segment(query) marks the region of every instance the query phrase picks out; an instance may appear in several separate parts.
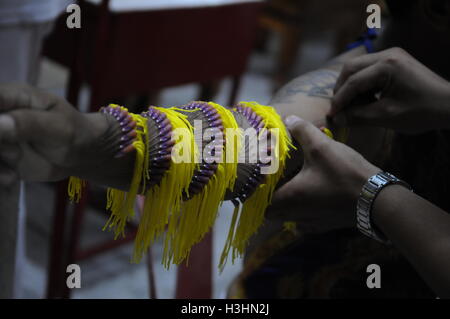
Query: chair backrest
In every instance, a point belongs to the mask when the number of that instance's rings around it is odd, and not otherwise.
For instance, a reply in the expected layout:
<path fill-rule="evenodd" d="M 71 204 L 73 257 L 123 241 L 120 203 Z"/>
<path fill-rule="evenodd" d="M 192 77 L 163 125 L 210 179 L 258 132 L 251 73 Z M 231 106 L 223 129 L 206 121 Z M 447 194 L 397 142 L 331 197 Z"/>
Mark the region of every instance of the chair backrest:
<path fill-rule="evenodd" d="M 83 80 L 92 83 L 97 77 L 102 95 L 113 93 L 116 97 L 192 82 L 205 82 L 241 74 L 245 69 L 248 56 L 251 52 L 256 31 L 258 14 L 262 3 L 252 2 L 213 7 L 149 11 L 121 12 L 107 11 L 109 0 L 103 0 L 100 8 L 81 0 L 83 21 L 80 38 L 77 42 L 75 33 L 63 27 L 56 28 L 55 32 L 48 39 L 45 51 L 46 55 L 65 65 L 70 65 L 74 52 L 78 52 L 79 63 L 77 69 L 72 71 L 78 72 Z M 78 50 L 74 44 L 78 42 Z M 59 44 L 52 46 L 51 42 Z"/>

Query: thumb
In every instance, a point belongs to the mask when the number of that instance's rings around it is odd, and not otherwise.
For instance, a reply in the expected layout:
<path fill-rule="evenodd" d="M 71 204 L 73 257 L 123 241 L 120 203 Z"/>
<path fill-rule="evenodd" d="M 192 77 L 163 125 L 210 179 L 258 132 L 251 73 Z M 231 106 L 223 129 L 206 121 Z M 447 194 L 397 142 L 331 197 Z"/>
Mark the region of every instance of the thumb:
<path fill-rule="evenodd" d="M 308 154 L 312 146 L 320 142 L 324 141 L 328 141 L 329 138 L 322 131 L 312 124 L 296 116 L 292 115 L 285 118 L 285 123 L 288 129 L 292 136 L 300 145 L 305 154 Z"/>

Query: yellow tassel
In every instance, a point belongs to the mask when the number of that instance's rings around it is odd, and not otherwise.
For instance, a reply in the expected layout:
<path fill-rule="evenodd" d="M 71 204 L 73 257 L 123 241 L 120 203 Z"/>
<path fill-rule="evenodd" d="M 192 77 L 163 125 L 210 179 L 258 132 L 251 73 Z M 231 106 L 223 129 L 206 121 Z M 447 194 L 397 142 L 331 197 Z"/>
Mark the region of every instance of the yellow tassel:
<path fill-rule="evenodd" d="M 124 236 L 124 232 L 127 221 L 131 219 L 134 215 L 134 206 L 136 197 L 142 185 L 148 177 L 148 158 L 147 137 L 148 130 L 146 118 L 136 114 L 128 113 L 136 123 L 136 130 L 137 136 L 135 140 L 132 144 L 135 149 L 136 156 L 133 176 L 130 185 L 129 191 L 125 192 L 115 189 L 108 189 L 107 194 L 107 208 L 111 210 L 111 215 L 103 229 L 109 228 L 114 230 L 115 238 L 116 238 L 120 235 Z M 110 105 L 116 107 L 125 108 L 115 105 Z"/>
<path fill-rule="evenodd" d="M 69 199 L 71 202 L 78 203 L 81 197 L 82 192 L 82 188 L 86 185 L 85 181 L 79 178 L 75 177 L 71 177 L 69 178 L 68 187 L 68 193 Z"/>
<path fill-rule="evenodd" d="M 228 259 L 229 253 L 232 247 L 233 240 L 235 235 L 236 224 L 238 219 L 240 208 L 239 202 L 237 201 L 233 201 L 233 202 L 235 206 L 233 213 L 232 218 L 227 237 L 224 248 L 223 248 L 219 264 L 219 268 L 220 272 L 222 272 Z M 232 259 L 233 263 L 236 257 L 236 255 L 235 250 L 233 250 L 233 254 Z"/>
<path fill-rule="evenodd" d="M 173 139 L 176 141 L 172 151 L 172 161 L 170 167 L 163 177 L 160 183 L 151 187 L 145 194 L 145 200 L 144 209 L 135 242 L 133 261 L 138 263 L 145 252 L 154 241 L 168 226 L 164 244 L 163 259 L 163 263 L 167 268 L 173 260 L 180 260 L 182 253 L 174 248 L 182 239 L 178 233 L 180 225 L 181 206 L 183 193 L 188 194 L 188 189 L 193 176 L 194 171 L 197 167 L 198 148 L 195 142 L 193 128 L 188 121 L 186 116 L 178 112 L 173 108 L 167 109 L 158 107 L 157 109 L 166 114 L 173 128 Z"/>
<path fill-rule="evenodd" d="M 171 263 L 179 264 L 188 257 L 192 246 L 201 240 L 214 224 L 218 210 L 228 189 L 233 190 L 237 175 L 239 152 L 242 145 L 240 128 L 229 110 L 213 102 L 209 102 L 218 112 L 224 125 L 226 148 L 233 147 L 233 159 L 226 161 L 227 152 L 224 148 L 222 152 L 222 160 L 216 172 L 202 191 L 186 202 L 182 203 L 183 195 L 188 195 L 189 188 L 194 172 L 198 167 L 199 150 L 194 137 L 194 131 L 186 116 L 177 108 L 156 108 L 165 113 L 173 128 L 172 137 L 175 141 L 170 166 L 158 185 L 154 185 L 146 192 L 145 183 L 149 178 L 149 160 L 147 119 L 139 115 L 129 113 L 137 124 L 136 130 L 137 136 L 133 144 L 136 150 L 134 172 L 128 192 L 108 188 L 107 197 L 107 207 L 113 213 L 104 228 L 113 228 L 116 238 L 124 232 L 126 222 L 134 216 L 134 205 L 137 194 L 142 190 L 145 194 L 144 208 L 135 242 L 133 261 L 138 262 L 156 238 L 166 231 L 162 263 L 168 268 Z M 242 210 L 236 202 L 227 239 L 220 260 L 220 269 L 223 269 L 231 249 L 233 260 L 244 251 L 247 241 L 263 223 L 265 210 L 271 201 L 273 192 L 284 171 L 286 159 L 289 155 L 289 149 L 296 149 L 292 144 L 288 133 L 281 119 L 272 107 L 260 105 L 254 102 L 242 102 L 241 105 L 250 108 L 263 119 L 265 129 L 270 130 L 275 141 L 275 148 L 272 152 L 280 164 L 276 173 L 266 175 L 266 181 L 258 187 L 250 198 L 242 206 Z M 76 178 L 71 178 L 69 182 L 69 195 L 72 200 L 78 201 L 81 195 L 81 189 L 84 182 Z M 227 134 L 227 129 L 237 130 L 238 134 Z"/>
<path fill-rule="evenodd" d="M 227 147 L 233 147 L 233 157 L 231 162 L 226 162 L 226 152 L 224 147 L 222 147 L 222 154 L 215 173 L 208 182 L 199 194 L 197 194 L 183 204 L 182 214 L 179 216 L 180 220 L 180 225 L 174 240 L 174 255 L 173 263 L 178 264 L 188 257 L 191 247 L 200 241 L 213 225 L 217 217 L 218 209 L 223 201 L 227 190 L 233 191 L 235 181 L 237 177 L 238 155 L 241 144 L 241 136 L 239 127 L 231 111 L 218 104 L 212 102 L 208 102 L 219 114 L 223 124 L 224 128 L 234 130 L 237 134 L 227 134 L 227 129 L 225 132 L 225 140 Z M 233 141 L 235 135 L 238 141 Z"/>
<path fill-rule="evenodd" d="M 270 130 L 272 134 L 272 139 L 275 135 L 275 148 L 274 156 L 278 159 L 279 163 L 278 169 L 275 173 L 266 175 L 266 179 L 244 203 L 232 245 L 236 255 L 243 254 L 248 240 L 258 229 L 262 224 L 264 220 L 264 214 L 267 207 L 271 202 L 273 193 L 276 186 L 283 173 L 285 167 L 286 159 L 289 155 L 289 150 L 295 148 L 291 141 L 289 134 L 280 116 L 276 113 L 275 109 L 269 106 L 264 106 L 254 102 L 241 102 L 239 105 L 250 108 L 263 119 L 265 125 L 264 128 Z M 276 130 L 273 129 L 278 129 L 278 135 Z"/>

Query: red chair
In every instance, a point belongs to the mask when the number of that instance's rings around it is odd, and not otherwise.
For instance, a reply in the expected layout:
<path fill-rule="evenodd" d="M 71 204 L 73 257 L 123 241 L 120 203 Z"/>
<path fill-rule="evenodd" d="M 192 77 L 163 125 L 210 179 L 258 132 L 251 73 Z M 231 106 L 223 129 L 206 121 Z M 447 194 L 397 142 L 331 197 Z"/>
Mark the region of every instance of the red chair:
<path fill-rule="evenodd" d="M 48 37 L 42 53 L 47 57 L 69 68 L 70 76 L 66 97 L 73 105 L 77 105 L 81 86 L 86 83 L 92 89 L 88 108 L 94 112 L 102 105 L 113 98 L 119 98 L 188 83 L 212 83 L 230 76 L 234 80 L 229 98 L 230 105 L 235 102 L 241 76 L 245 70 L 248 58 L 252 50 L 261 2 L 245 1 L 233 4 L 204 7 L 139 11 L 112 11 L 109 0 L 103 0 L 99 6 L 86 1 L 79 1 L 82 15 L 81 29 L 67 29 L 65 16 L 61 17 L 52 34 Z M 75 208 L 69 229 L 65 228 L 67 213 L 66 181 L 58 184 L 49 267 L 47 298 L 70 297 L 70 292 L 65 283 L 65 266 L 82 260 L 115 247 L 134 238 L 135 229 L 131 227 L 129 236 L 119 241 L 102 243 L 83 251 L 79 250 L 79 241 L 83 218 L 88 199 L 86 190 L 81 201 Z M 191 256 L 189 270 L 180 267 L 177 297 L 198 297 L 207 298 L 211 296 L 211 236 L 207 236 L 206 241 L 195 248 Z M 198 280 L 185 272 L 198 272 L 199 268 L 203 278 L 210 278 L 198 292 L 199 284 L 191 285 L 192 280 L 198 284 Z M 200 249 L 199 258 L 194 258 L 196 249 Z M 66 235 L 69 239 L 64 244 Z"/>

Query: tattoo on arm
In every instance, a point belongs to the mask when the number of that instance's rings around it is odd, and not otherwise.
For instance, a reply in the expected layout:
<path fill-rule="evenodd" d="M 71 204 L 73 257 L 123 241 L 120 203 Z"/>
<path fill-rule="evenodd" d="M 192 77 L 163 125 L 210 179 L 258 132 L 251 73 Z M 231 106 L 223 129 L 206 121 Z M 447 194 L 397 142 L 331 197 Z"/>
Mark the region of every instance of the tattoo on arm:
<path fill-rule="evenodd" d="M 301 93 L 314 97 L 329 99 L 333 96 L 333 90 L 338 76 L 338 72 L 330 70 L 318 70 L 306 74 L 297 78 L 290 82 L 277 92 L 272 100 L 272 103 L 290 103 L 294 102 L 293 97 L 298 94 Z"/>

